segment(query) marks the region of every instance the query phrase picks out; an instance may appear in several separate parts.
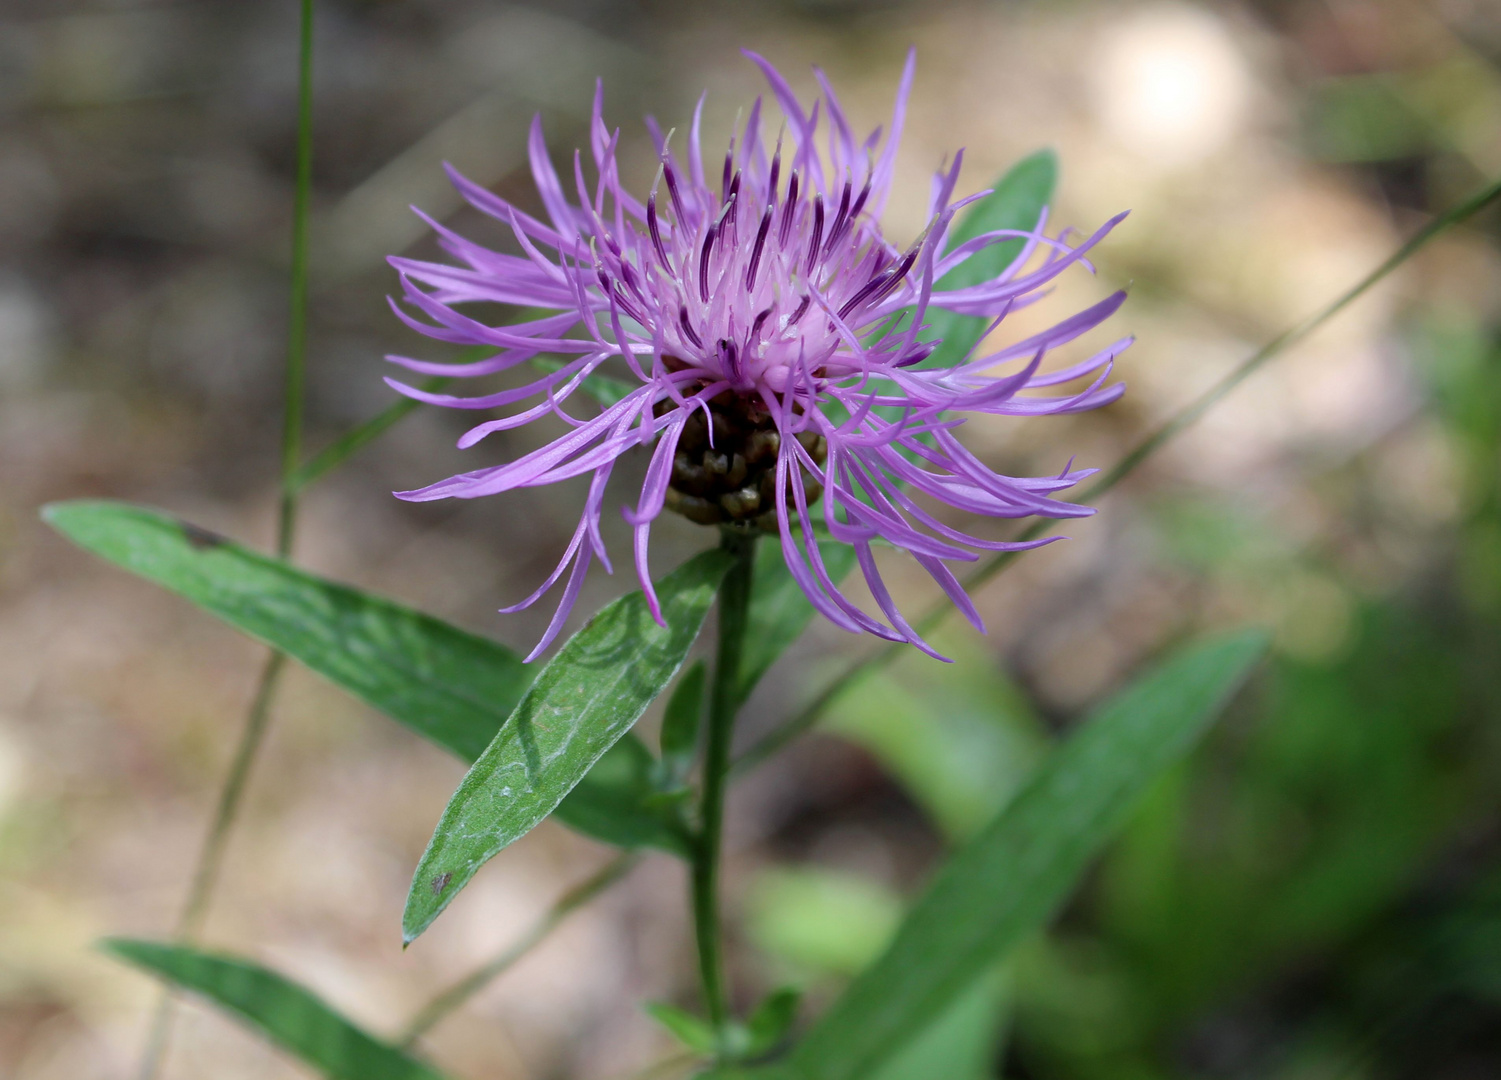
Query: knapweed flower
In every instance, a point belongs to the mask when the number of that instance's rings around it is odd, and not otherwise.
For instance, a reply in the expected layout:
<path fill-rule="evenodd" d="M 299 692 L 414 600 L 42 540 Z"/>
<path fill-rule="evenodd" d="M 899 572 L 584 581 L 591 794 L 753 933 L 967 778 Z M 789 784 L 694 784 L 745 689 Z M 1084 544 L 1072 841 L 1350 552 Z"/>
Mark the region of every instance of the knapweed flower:
<path fill-rule="evenodd" d="M 1125 298 L 1115 295 L 1023 341 L 942 368 L 923 365 L 938 344 L 926 320 L 936 309 L 999 322 L 1042 295 L 1049 283 L 1084 256 L 1121 218 L 1079 242 L 1045 233 L 1046 212 L 1031 230 L 996 230 L 950 247 L 946 242 L 956 211 L 987 193 L 955 200 L 962 153 L 934 177 L 928 227 L 905 249 L 886 240 L 877 221 L 889 192 L 914 66 L 909 55 L 888 135 L 858 140 L 821 71 L 823 97 L 806 110 L 767 60 L 745 54 L 761 67 L 785 120 L 774 141 L 763 137 L 762 101 L 755 101 L 711 182 L 700 147 L 701 99 L 681 159 L 649 118 L 662 166 L 644 204 L 621 185 L 617 162 L 618 134 L 602 122 L 602 89 L 597 87 L 590 133 L 596 179 L 591 190 L 577 152 L 573 164 L 574 204 L 549 157 L 538 118 L 531 128 L 529 161 L 548 221 L 537 219 L 450 169 L 452 180 L 470 204 L 510 227 L 521 253 L 498 253 L 430 222 L 458 266 L 392 257 L 410 313 L 393 300 L 398 317 L 430 338 L 496 350 L 490 358 L 459 366 L 390 357 L 421 374 L 483 376 L 509 370 L 546 353 L 567 361 L 520 387 L 471 398 L 429 393 L 389 380 L 410 398 L 454 408 L 481 409 L 536 403 L 468 430 L 459 447 L 551 415 L 569 425 L 567 434 L 524 456 L 399 494 L 405 500 L 473 498 L 588 476 L 584 511 L 561 562 L 535 593 L 506 612 L 529 607 L 570 570 L 560 604 L 533 657 L 557 636 L 595 555 L 610 569 L 600 529 L 608 478 L 620 457 L 637 447 L 652 447 L 638 500 L 623 515 L 634 529 L 635 569 L 653 611 L 658 612 L 647 561 L 650 526 L 666 508 L 690 519 L 776 533 L 789 571 L 817 610 L 840 627 L 929 648 L 897 609 L 872 554 L 878 540 L 909 553 L 979 629 L 980 617 L 948 564 L 1048 542 L 1007 543 L 967 535 L 925 508 L 923 499 L 989 518 L 1078 517 L 1093 511 L 1052 497 L 1093 472 L 1071 468 L 1042 478 L 1014 478 L 994 473 L 954 436 L 966 413 L 1026 416 L 1079 412 L 1112 402 L 1124 387 L 1104 384 L 1126 338 L 1063 370 L 1042 373 L 1045 354 L 1102 323 Z M 819 536 L 850 545 L 884 622 L 861 609 L 842 592 L 819 554 Z M 993 278 L 959 288 L 939 287 L 945 275 L 992 244 L 1021 240 L 1018 257 Z M 564 408 L 588 376 L 606 364 L 633 384 L 624 398 L 580 416 Z M 543 313 L 518 324 L 493 325 L 459 308 L 478 303 L 526 306 Z M 1089 386 L 1060 396 L 1030 393 L 1090 376 Z M 815 145 L 821 109 L 828 120 L 826 150 Z"/>

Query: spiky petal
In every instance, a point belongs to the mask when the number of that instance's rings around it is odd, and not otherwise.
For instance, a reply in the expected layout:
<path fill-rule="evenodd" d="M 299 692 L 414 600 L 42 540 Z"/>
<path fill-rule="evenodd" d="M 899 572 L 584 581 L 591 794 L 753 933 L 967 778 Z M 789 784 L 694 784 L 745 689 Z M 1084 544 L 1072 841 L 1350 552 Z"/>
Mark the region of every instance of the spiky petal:
<path fill-rule="evenodd" d="M 903 250 L 886 241 L 876 220 L 890 189 L 915 58 L 908 56 L 888 137 L 857 141 L 830 85 L 808 111 L 766 59 L 746 53 L 763 71 L 787 124 L 772 146 L 762 139 L 759 98 L 718 170 L 704 167 L 696 111 L 684 161 L 649 120 L 661 162 L 658 181 L 644 203 L 623 190 L 617 164 L 618 133 L 605 127 L 598 87 L 589 137 L 597 179 L 591 191 L 576 153 L 571 172 L 576 204 L 547 154 L 539 117 L 530 130 L 530 166 L 549 221 L 539 220 L 450 170 L 453 181 L 469 203 L 511 228 L 522 254 L 500 254 L 431 223 L 458 266 L 394 257 L 406 304 L 391 304 L 402 321 L 438 341 L 491 347 L 493 356 L 460 369 L 391 356 L 411 370 L 477 377 L 508 370 L 544 353 L 564 357 L 564 366 L 518 388 L 468 399 L 425 393 L 391 379 L 392 386 L 417 399 L 456 408 L 486 409 L 534 404 L 472 428 L 459 445 L 551 415 L 568 422 L 570 433 L 517 459 L 397 494 L 407 500 L 473 498 L 588 476 L 584 513 L 560 563 L 538 591 L 510 611 L 530 605 L 567 574 L 561 605 L 531 657 L 544 650 L 561 629 L 594 556 L 610 567 L 599 529 L 608 478 L 619 456 L 638 446 L 653 447 L 638 500 L 624 514 L 634 531 L 634 562 L 645 594 L 660 619 L 648 566 L 649 530 L 669 501 L 697 520 L 756 523 L 778 534 L 788 569 L 818 611 L 845 629 L 928 647 L 897 609 L 871 549 L 878 540 L 910 553 L 977 628 L 981 619 L 947 564 L 975 560 L 978 552 L 1038 546 L 982 540 L 943 522 L 912 499 L 913 492 L 985 518 L 1078 517 L 1093 511 L 1052 497 L 1092 472 L 1069 467 L 1056 476 L 1013 479 L 990 470 L 953 436 L 965 413 L 1023 416 L 1077 412 L 1113 402 L 1124 388 L 1105 382 L 1128 337 L 1063 370 L 1042 374 L 1045 354 L 1101 324 L 1125 299 L 1121 292 L 1023 341 L 942 369 L 921 366 L 937 344 L 923 335 L 930 308 L 1001 321 L 1073 266 L 1092 269 L 1085 256 L 1125 215 L 1112 219 L 1081 243 L 1046 234 L 1046 212 L 1031 230 L 999 230 L 945 250 L 953 216 L 972 199 L 954 199 L 963 153 L 935 177 L 929 223 L 918 242 Z M 819 556 L 813 507 L 822 494 L 827 535 L 852 547 L 883 619 L 867 613 L 843 594 Z M 622 400 L 580 419 L 563 408 L 586 378 L 607 363 L 629 372 L 635 387 Z M 960 288 L 939 288 L 944 275 L 987 246 L 1020 238 L 1023 252 L 998 276 Z M 528 306 L 549 313 L 520 324 L 492 326 L 458 309 L 476 301 Z M 1030 392 L 1086 377 L 1087 388 L 1058 396 Z M 829 117 L 826 153 L 815 147 L 821 110 Z"/>

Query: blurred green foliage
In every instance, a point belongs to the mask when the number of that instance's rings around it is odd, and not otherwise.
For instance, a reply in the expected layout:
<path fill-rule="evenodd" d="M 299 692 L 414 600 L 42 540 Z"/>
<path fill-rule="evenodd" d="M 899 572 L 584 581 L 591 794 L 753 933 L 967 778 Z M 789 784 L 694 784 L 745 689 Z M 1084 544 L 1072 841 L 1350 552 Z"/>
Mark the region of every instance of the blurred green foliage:
<path fill-rule="evenodd" d="M 1286 647 L 1201 750 L 1157 784 L 1080 898 L 1051 933 L 1022 951 L 1014 965 L 1009 1048 L 975 1075 L 1091 1080 L 1214 1076 L 1395 1078 L 1458 1075 L 1466 1061 L 1493 1061 L 1501 1043 L 1501 789 L 1501 650 L 1501 343 L 1473 322 L 1448 311 L 1418 319 L 1411 336 L 1413 365 L 1460 474 L 1461 504 L 1450 544 L 1417 576 L 1374 592 L 1328 554 L 1304 552 L 1243 506 L 1182 499 L 1156 507 L 1165 556 L 1193 568 L 1204 582 L 1263 589 L 1273 582 L 1322 581 L 1350 607 L 1339 648 L 1307 650 L 1298 623 L 1317 614 L 1291 604 Z M 988 657 L 971 651 L 950 671 L 906 660 L 848 693 L 831 715 L 829 729 L 869 750 L 949 841 L 960 839 L 1011 795 L 1048 743 L 1034 708 Z M 783 962 L 838 980 L 871 955 L 900 898 L 876 883 L 808 868 L 776 871 L 751 896 L 753 939 Z"/>

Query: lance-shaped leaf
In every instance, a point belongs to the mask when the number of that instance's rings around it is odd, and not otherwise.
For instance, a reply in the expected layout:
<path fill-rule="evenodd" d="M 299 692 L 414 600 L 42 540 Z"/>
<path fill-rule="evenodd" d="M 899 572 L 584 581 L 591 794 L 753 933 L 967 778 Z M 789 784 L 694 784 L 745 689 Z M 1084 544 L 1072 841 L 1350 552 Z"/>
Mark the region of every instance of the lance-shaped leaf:
<path fill-rule="evenodd" d="M 732 557 L 722 549 L 701 553 L 656 585 L 665 627 L 654 622 L 643 593 L 636 591 L 607 605 L 549 661 L 507 722 L 467 774 L 447 806 L 415 874 L 402 923 L 407 942 L 423 932 L 485 862 L 543 820 L 603 754 L 623 736 L 675 675 L 698 633 Z"/>
<path fill-rule="evenodd" d="M 1042 926 L 1070 892 L 1093 855 L 1103 846 L 1150 783 L 1183 754 L 1239 686 L 1265 648 L 1264 634 L 1244 632 L 1187 648 L 1105 704 L 1034 775 L 1005 809 L 942 869 L 881 958 L 855 980 L 796 1049 L 789 1063 L 802 1080 L 861 1080 L 872 1075 L 1028 935 Z"/>
<path fill-rule="evenodd" d="M 629 731 L 602 756 L 557 807 L 554 816 L 578 832 L 623 848 L 654 847 L 687 858 L 691 857 L 691 844 L 684 814 L 688 791 L 663 792 L 658 783 L 660 771 L 657 760 L 641 739 Z"/>
<path fill-rule="evenodd" d="M 288 654 L 380 711 L 472 764 L 490 743 L 530 683 L 535 672 L 506 647 L 385 598 L 326 580 L 161 512 L 114 502 L 79 501 L 47 506 L 43 518 L 82 547 L 185 598 L 252 637 Z M 572 827 L 610 843 L 642 843 L 682 852 L 676 809 L 662 804 L 641 776 L 646 748 L 638 743 L 618 747 L 598 776 L 590 777 L 557 816 Z"/>
<path fill-rule="evenodd" d="M 226 538 L 157 511 L 115 502 L 80 501 L 48 505 L 42 517 L 84 549 L 178 594 L 254 638 L 288 654 L 382 712 L 469 761 L 478 756 L 522 696 L 533 674 L 515 653 L 501 645 L 384 598 L 326 580 L 246 548 Z"/>
<path fill-rule="evenodd" d="M 106 951 L 179 987 L 201 995 L 262 1033 L 278 1046 L 332 1080 L 443 1080 L 442 1074 L 372 1036 L 343 1017 L 312 992 L 266 968 L 238 958 L 200 952 L 190 948 L 134 940 L 110 939 L 101 944 Z"/>

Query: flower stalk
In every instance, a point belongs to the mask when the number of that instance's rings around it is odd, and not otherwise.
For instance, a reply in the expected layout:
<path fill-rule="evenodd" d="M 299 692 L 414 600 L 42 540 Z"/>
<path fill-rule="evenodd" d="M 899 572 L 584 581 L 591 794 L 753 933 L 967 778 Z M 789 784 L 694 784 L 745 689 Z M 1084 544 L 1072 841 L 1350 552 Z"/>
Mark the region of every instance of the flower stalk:
<path fill-rule="evenodd" d="M 299 489 L 291 483 L 299 467 L 302 449 L 309 286 L 309 223 L 311 194 L 313 99 L 312 95 L 314 0 L 301 0 L 299 11 L 299 87 L 287 353 L 284 371 L 284 397 L 280 487 L 276 532 L 276 554 L 289 560 L 295 540 Z M 273 649 L 262 668 L 225 781 L 221 787 L 215 813 L 194 868 L 192 881 L 174 932 L 175 940 L 190 944 L 202 930 L 232 832 L 242 806 L 245 789 L 265 739 L 286 656 Z M 160 1074 L 171 1037 L 173 994 L 164 990 L 155 1009 L 137 1075 L 139 1080 L 154 1080 Z"/>
<path fill-rule="evenodd" d="M 718 882 L 722 843 L 725 792 L 727 787 L 734 722 L 739 703 L 738 686 L 748 618 L 757 532 L 743 527 L 727 527 L 722 530 L 722 547 L 735 557 L 735 563 L 726 576 L 719 592 L 719 629 L 714 673 L 710 694 L 700 802 L 699 825 L 691 871 L 692 904 L 703 994 L 709 1018 L 717 1031 L 723 1032 L 729 1019 L 723 967 L 718 902 Z"/>

